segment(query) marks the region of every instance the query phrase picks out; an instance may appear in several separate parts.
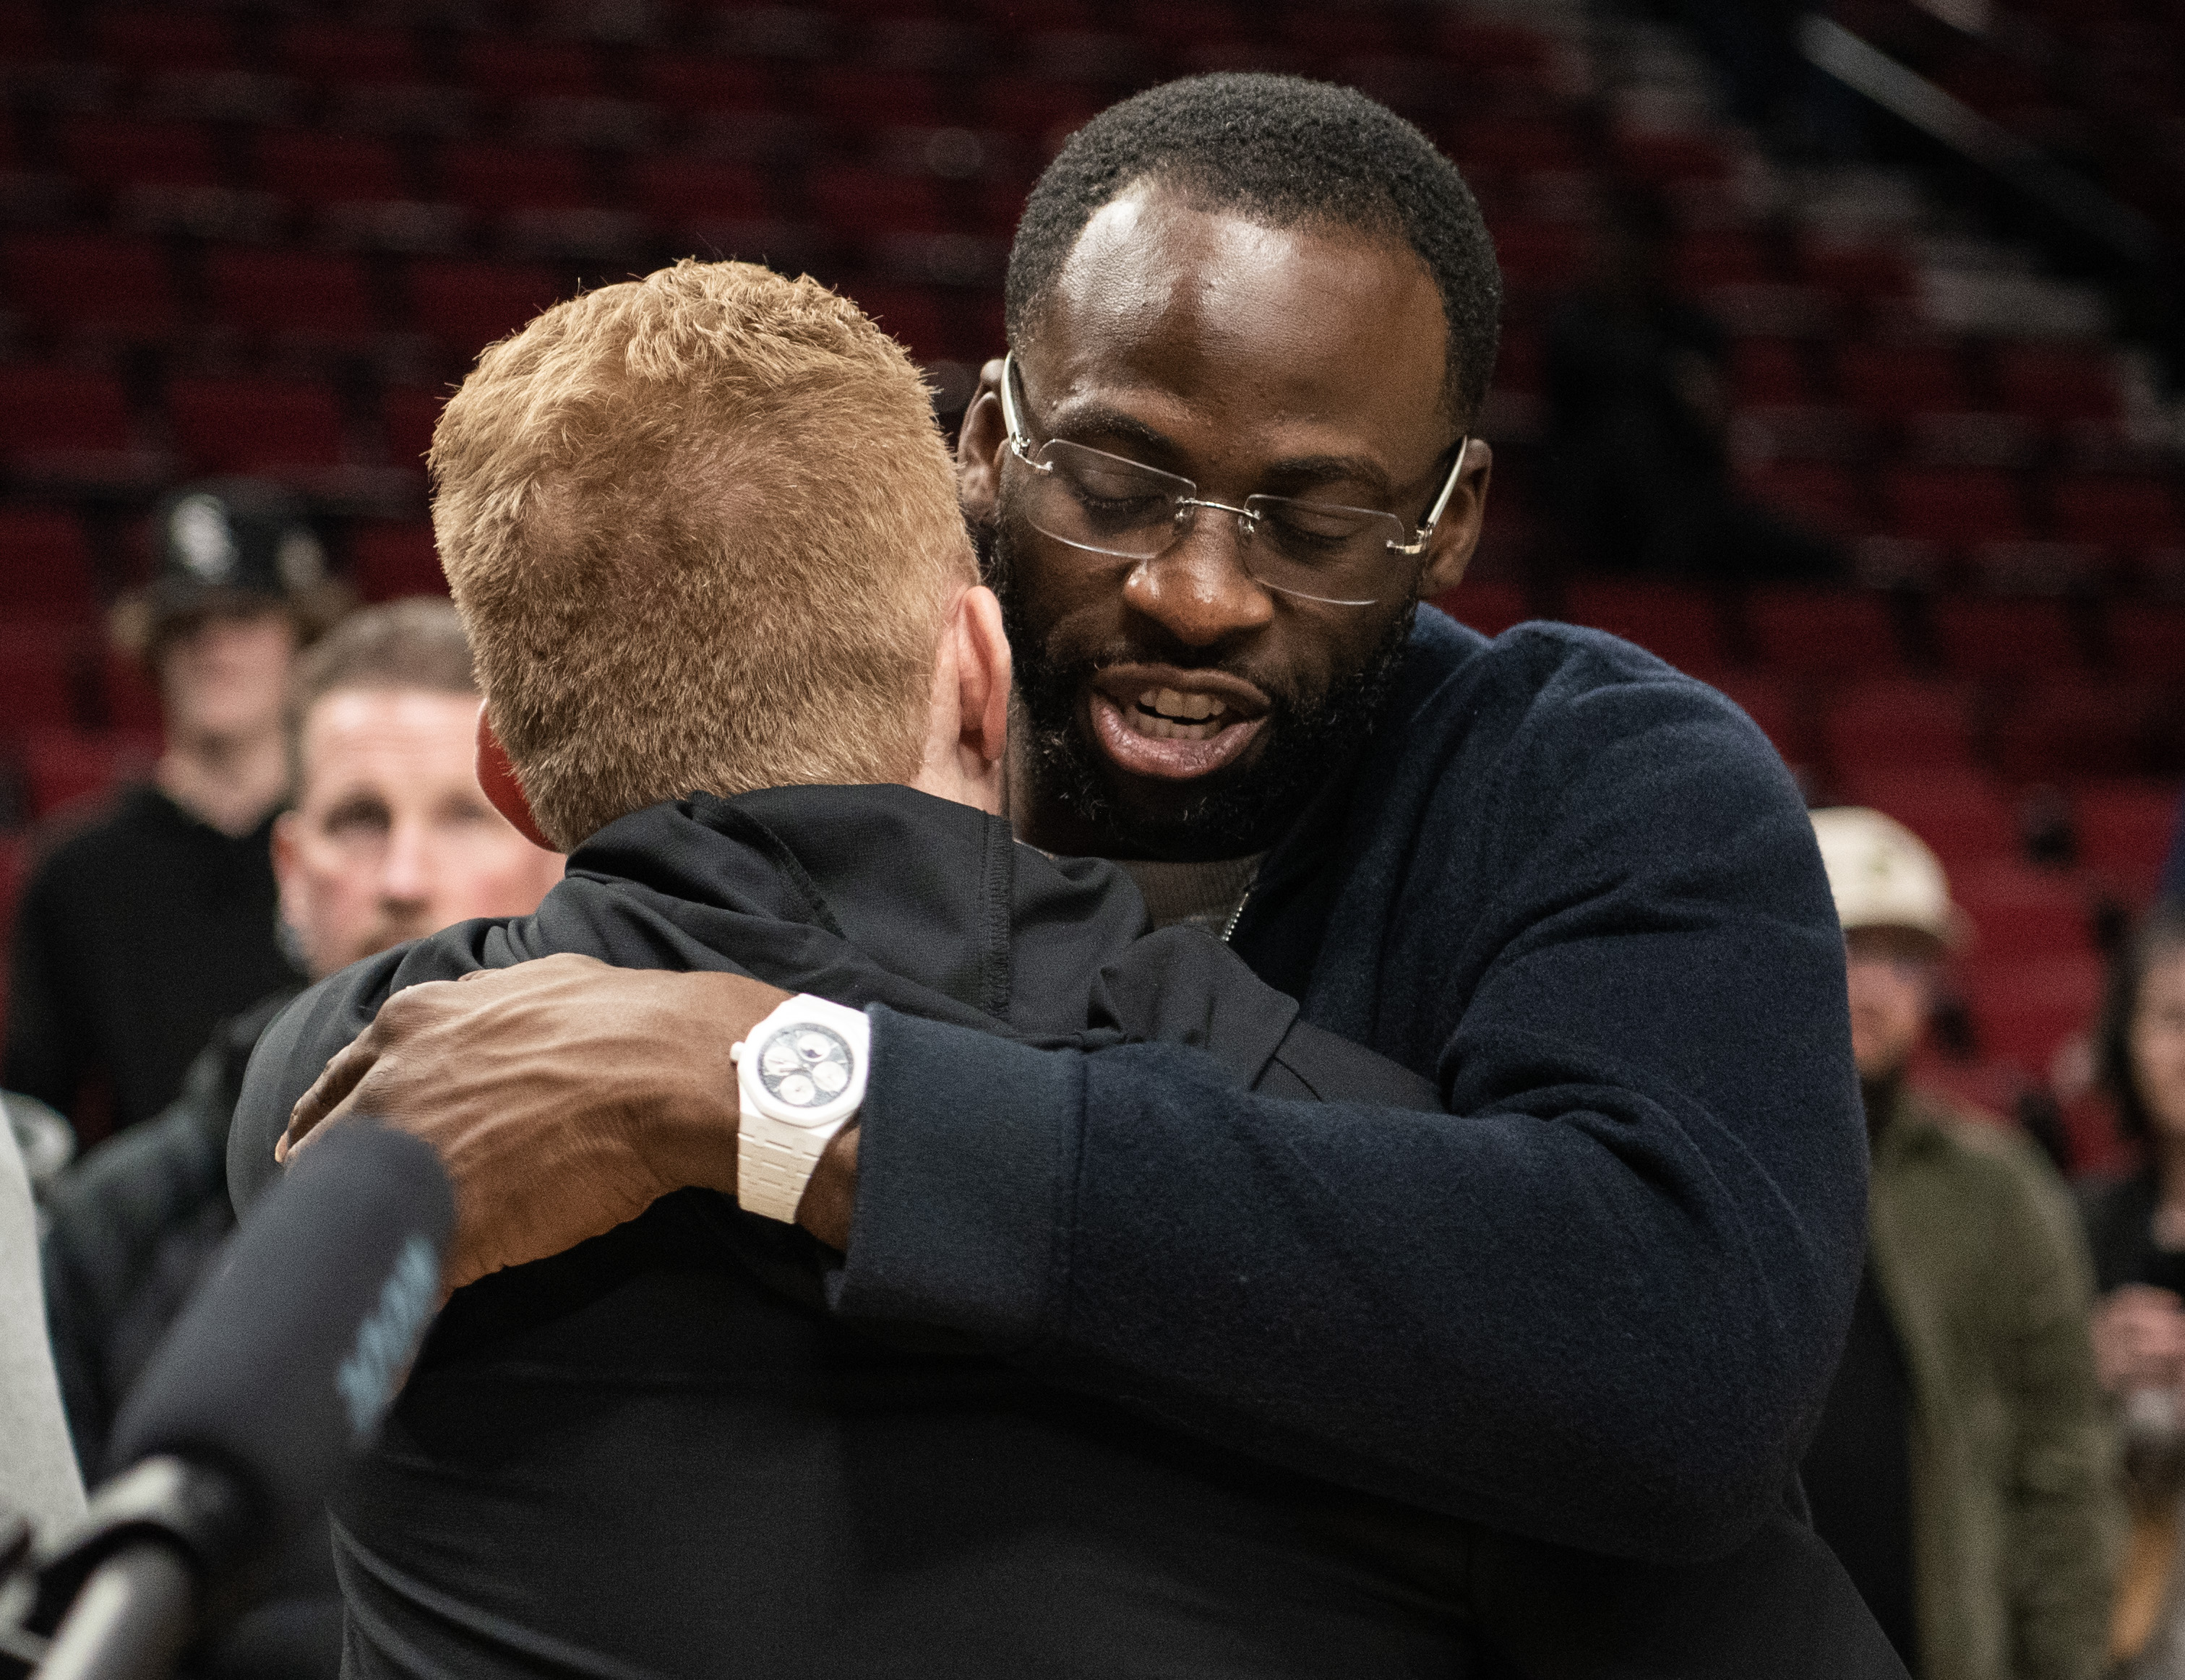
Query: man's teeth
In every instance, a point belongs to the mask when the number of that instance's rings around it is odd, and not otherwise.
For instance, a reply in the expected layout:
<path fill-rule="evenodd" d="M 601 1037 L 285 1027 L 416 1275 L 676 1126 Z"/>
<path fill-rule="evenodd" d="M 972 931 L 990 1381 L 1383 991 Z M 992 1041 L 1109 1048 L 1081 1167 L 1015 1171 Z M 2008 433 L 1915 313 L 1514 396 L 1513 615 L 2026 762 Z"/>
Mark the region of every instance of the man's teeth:
<path fill-rule="evenodd" d="M 1205 694 L 1187 694 L 1170 689 L 1149 689 L 1143 693 L 1138 702 L 1141 709 L 1173 719 L 1193 721 L 1204 719 L 1227 709 L 1223 703 Z"/>
<path fill-rule="evenodd" d="M 1211 696 L 1163 688 L 1145 689 L 1140 696 L 1131 721 L 1138 733 L 1155 738 L 1197 740 L 1209 738 L 1227 725 L 1227 706 Z"/>

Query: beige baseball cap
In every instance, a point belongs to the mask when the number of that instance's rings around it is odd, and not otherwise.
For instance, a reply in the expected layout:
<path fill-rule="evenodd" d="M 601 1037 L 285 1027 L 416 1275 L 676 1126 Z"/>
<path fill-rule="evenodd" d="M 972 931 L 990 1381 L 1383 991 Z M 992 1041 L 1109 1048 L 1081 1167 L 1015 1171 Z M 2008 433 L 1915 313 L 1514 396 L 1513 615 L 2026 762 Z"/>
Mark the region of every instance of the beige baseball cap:
<path fill-rule="evenodd" d="M 1932 851 L 1904 825 L 1874 809 L 1847 807 L 1817 810 L 1810 813 L 1841 922 L 1847 930 L 1872 927 L 1900 927 L 1924 933 L 1946 945 L 1959 942 L 1963 918 L 1951 901 L 1946 874 Z"/>

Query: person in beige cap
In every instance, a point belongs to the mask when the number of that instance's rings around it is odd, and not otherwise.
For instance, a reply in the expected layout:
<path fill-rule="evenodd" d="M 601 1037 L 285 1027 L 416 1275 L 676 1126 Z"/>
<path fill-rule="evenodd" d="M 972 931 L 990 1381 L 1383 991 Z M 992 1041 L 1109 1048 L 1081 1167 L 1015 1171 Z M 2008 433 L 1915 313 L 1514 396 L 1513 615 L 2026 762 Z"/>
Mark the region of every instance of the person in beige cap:
<path fill-rule="evenodd" d="M 2103 1671 L 2111 1577 L 2110 1438 L 2088 1341 L 2092 1269 L 2072 1205 L 2046 1158 L 2002 1124 L 1908 1084 L 1907 1071 L 1930 1022 L 1946 957 L 1962 926 L 1938 860 L 1909 829 L 1875 811 L 1843 807 L 1813 815 L 1845 938 L 1852 1041 L 1872 1146 L 1869 1257 L 1847 1348 L 1802 1471 L 1816 1522 L 1919 1680 L 2090 1680 Z"/>

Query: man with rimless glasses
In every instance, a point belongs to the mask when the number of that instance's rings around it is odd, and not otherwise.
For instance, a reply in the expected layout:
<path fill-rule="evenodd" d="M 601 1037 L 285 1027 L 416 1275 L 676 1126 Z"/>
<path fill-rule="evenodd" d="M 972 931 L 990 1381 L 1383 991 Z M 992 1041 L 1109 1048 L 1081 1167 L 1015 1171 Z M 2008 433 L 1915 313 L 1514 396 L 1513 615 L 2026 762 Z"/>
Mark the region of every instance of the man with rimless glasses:
<path fill-rule="evenodd" d="M 1167 85 L 1115 107 L 1075 135 L 1032 191 L 1009 267 L 1009 357 L 991 366 L 961 433 L 959 492 L 1002 608 L 1017 673 L 1007 806 L 1020 837 L 1048 851 L 1124 861 L 1159 923 L 1205 925 L 1324 1028 L 1434 1081 L 1440 1116 L 1342 1099 L 1299 1104 L 1220 1086 L 1171 1044 L 1057 1052 L 874 1007 L 863 1099 L 813 1164 L 795 1219 L 841 1256 L 830 1307 L 876 1333 L 962 1335 L 1043 1381 L 1159 1419 L 1187 1458 L 1210 1443 L 1262 1469 L 1272 1523 L 1309 1520 L 1333 1554 L 1389 1563 L 1467 1621 L 1472 1674 L 1897 1675 L 1903 1672 L 1802 1519 L 1794 1471 L 1840 1349 L 1861 1265 L 1864 1158 L 1833 907 L 1799 795 L 1760 734 L 1719 695 L 1605 634 L 1537 623 L 1489 641 L 1422 602 L 1457 585 L 1480 533 L 1491 451 L 1471 433 L 1493 368 L 1500 288 L 1490 243 L 1461 178 L 1417 131 L 1357 93 L 1284 77 L 1224 75 Z M 615 1222 L 590 1185 L 648 1149 L 646 1113 L 699 1104 L 723 1138 L 745 1113 L 729 1052 L 785 996 L 737 976 L 573 971 L 562 960 L 402 992 L 297 1106 L 290 1136 L 357 1111 L 385 1113 L 444 1147 L 489 1113 L 526 1125 L 527 1158 L 464 1170 L 465 1247 L 511 1265 L 572 1247 Z M 1055 1672 L 1163 1672 L 1155 1653 L 1102 1651 Z"/>

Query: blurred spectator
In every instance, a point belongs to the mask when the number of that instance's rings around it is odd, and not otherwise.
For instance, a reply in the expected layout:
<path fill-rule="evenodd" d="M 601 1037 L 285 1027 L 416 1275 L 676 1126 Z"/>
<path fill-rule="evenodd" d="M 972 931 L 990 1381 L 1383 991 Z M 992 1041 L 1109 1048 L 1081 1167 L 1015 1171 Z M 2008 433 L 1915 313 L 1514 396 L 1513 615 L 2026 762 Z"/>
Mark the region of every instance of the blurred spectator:
<path fill-rule="evenodd" d="M 155 511 L 156 577 L 115 610 L 115 639 L 148 666 L 159 687 L 166 739 L 152 782 L 126 789 L 97 821 L 56 846 L 30 875 L 17 915 L 3 1086 L 36 1097 L 75 1119 L 87 1141 L 148 1119 L 169 1102 L 215 1024 L 293 977 L 277 942 L 269 844 L 273 815 L 288 788 L 280 714 L 293 655 L 340 615 L 347 594 L 326 577 L 321 546 L 285 493 L 248 480 L 204 483 L 172 494 Z"/>
<path fill-rule="evenodd" d="M 1927 1680 L 2091 1678 L 2101 1672 L 2110 1596 L 2110 1437 L 2087 1328 L 2093 1293 L 2085 1242 L 2062 1184 L 2037 1150 L 1997 1124 L 1961 1113 L 1907 1083 L 1907 1069 L 1930 1023 L 1942 964 L 1958 920 L 1939 862 L 1909 830 L 1871 810 L 1818 811 L 1813 820 L 1846 936 L 1852 1045 L 1868 1115 L 1873 1157 L 1869 1257 L 1847 1346 L 1803 1471 L 1818 1530 L 1835 1549 L 1914 1673 Z"/>
<path fill-rule="evenodd" d="M 2146 1147 L 2146 1166 L 2123 1181 L 2090 1189 L 2083 1204 L 2101 1298 L 2093 1334 L 2101 1381 L 2118 1403 L 2124 1428 L 2127 1491 L 2133 1506 L 2133 1533 L 2119 1599 L 2112 1647 L 2132 1663 L 2126 1672 L 2150 1679 L 2185 1675 L 2185 1575 L 2177 1568 L 2178 1497 L 2185 1481 L 2185 905 L 2160 907 L 2126 943 L 2114 967 L 2096 1045 L 2100 1075 L 2115 1105 L 2121 1129 Z"/>
<path fill-rule="evenodd" d="M 1598 233 L 1590 276 L 1561 306 L 1549 328 L 1546 349 L 1549 472 L 1568 533 L 1587 564 L 1608 571 L 1702 578 L 1815 578 L 1839 570 L 1841 558 L 1829 544 L 1742 499 L 1732 483 L 1726 444 L 1725 340 L 1718 322 L 1675 290 L 1669 272 L 1670 215 L 1658 193 L 1633 188 L 1612 196 Z"/>
<path fill-rule="evenodd" d="M 297 807 L 279 818 L 271 841 L 282 916 L 315 980 L 383 949 L 470 917 L 528 914 L 561 873 L 562 859 L 526 841 L 487 802 L 472 771 L 478 700 L 467 644 L 452 605 L 420 599 L 366 610 L 349 619 L 300 661 L 288 730 L 296 766 Z M 56 1187 L 45 1247 L 47 1303 L 70 1428 L 87 1474 L 101 1475 L 108 1432 L 131 1386 L 234 1220 L 224 1176 L 228 1128 L 245 1067 L 260 1032 L 294 990 L 292 985 L 223 1024 L 190 1069 L 182 1095 L 157 1119 L 93 1149 Z M 320 1653 L 302 1672 L 332 1673 L 338 1664 L 338 1599 L 323 1532 L 288 1566 L 274 1603 L 238 1629 L 221 1660 L 233 1669 L 249 1645 L 260 1652 Z"/>
<path fill-rule="evenodd" d="M 13 1515 L 25 1517 L 44 1537 L 83 1514 L 84 1494 L 64 1426 L 40 1293 L 36 1218 L 27 1175 L 11 1128 L 0 1125 L 0 1520 Z"/>

